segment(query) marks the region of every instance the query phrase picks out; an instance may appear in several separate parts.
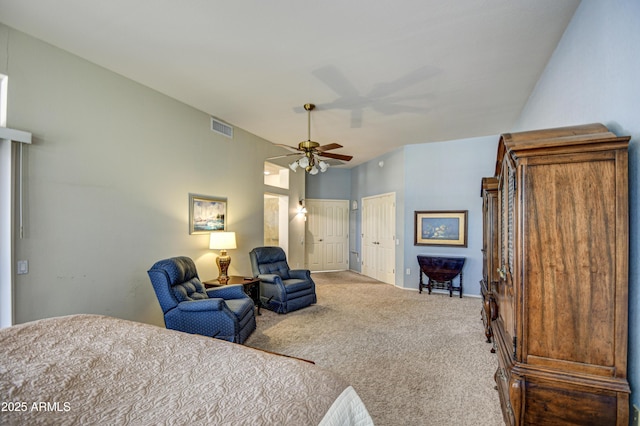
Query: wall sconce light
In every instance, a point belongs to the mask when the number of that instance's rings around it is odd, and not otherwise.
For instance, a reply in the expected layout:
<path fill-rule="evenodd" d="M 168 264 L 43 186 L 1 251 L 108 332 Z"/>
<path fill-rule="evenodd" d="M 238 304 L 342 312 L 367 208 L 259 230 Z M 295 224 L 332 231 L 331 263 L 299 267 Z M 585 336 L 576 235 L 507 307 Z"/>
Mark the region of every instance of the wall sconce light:
<path fill-rule="evenodd" d="M 306 218 L 307 210 L 303 203 L 303 200 L 299 200 L 299 204 L 297 210 L 297 215 L 299 216 L 303 216 L 305 221 L 306 221 Z"/>

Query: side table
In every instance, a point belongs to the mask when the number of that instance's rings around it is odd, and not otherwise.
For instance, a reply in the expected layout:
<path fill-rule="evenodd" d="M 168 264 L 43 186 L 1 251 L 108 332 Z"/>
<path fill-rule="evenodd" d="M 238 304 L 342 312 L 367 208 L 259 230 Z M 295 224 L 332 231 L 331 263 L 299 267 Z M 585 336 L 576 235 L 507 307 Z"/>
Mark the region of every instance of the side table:
<path fill-rule="evenodd" d="M 246 294 L 250 296 L 257 308 L 257 315 L 261 315 L 260 308 L 261 308 L 260 295 L 260 278 L 251 278 L 239 276 L 229 276 L 227 283 L 220 283 L 218 279 L 214 279 L 203 281 L 203 285 L 207 288 L 218 287 L 226 285 L 238 284 L 242 284 Z"/>
<path fill-rule="evenodd" d="M 459 292 L 459 297 L 462 298 L 463 292 L 463 275 L 462 270 L 465 263 L 465 257 L 442 257 L 423 255 L 418 255 L 417 257 L 420 268 L 420 272 L 419 293 L 422 293 L 422 288 L 427 286 L 430 295 L 433 288 L 443 288 L 448 290 L 451 298 L 454 290 Z M 453 286 L 453 279 L 459 275 L 459 286 Z M 422 274 L 426 275 L 428 279 L 428 284 L 423 284 Z"/>

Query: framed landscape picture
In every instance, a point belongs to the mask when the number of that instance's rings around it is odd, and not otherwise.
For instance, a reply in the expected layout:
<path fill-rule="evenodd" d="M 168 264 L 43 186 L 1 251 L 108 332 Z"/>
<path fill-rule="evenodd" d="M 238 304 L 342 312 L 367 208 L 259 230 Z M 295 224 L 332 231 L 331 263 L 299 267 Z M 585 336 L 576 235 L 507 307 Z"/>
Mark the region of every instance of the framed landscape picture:
<path fill-rule="evenodd" d="M 226 230 L 226 218 L 227 200 L 225 199 L 193 194 L 189 194 L 189 234 L 201 234 Z"/>
<path fill-rule="evenodd" d="M 454 246 L 463 247 L 467 247 L 467 220 L 468 210 L 462 211 L 415 211 L 415 234 L 414 245 Z"/>

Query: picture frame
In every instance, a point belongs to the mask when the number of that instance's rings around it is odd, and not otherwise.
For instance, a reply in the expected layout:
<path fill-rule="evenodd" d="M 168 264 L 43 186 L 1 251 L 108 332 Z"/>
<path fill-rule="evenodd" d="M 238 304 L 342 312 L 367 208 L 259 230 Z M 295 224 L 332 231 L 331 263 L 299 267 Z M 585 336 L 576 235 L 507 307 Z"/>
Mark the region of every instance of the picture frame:
<path fill-rule="evenodd" d="M 196 194 L 189 194 L 189 234 L 203 234 L 220 231 L 225 231 L 227 226 L 226 214 L 227 210 L 227 199 Z"/>
<path fill-rule="evenodd" d="M 467 247 L 467 222 L 468 210 L 459 210 L 457 211 L 415 211 L 415 222 L 414 245 L 437 246 L 444 246 Z"/>

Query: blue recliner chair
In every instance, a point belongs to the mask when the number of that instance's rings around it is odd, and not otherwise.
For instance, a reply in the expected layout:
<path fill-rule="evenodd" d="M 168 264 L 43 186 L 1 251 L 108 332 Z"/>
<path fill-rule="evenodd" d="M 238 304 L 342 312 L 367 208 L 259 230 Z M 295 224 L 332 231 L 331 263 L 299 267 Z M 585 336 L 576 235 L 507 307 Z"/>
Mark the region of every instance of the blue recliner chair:
<path fill-rule="evenodd" d="M 176 257 L 156 262 L 151 268 L 148 273 L 164 315 L 166 328 L 177 330 L 193 334 L 199 334 L 242 344 L 256 328 L 254 309 L 254 302 L 243 290 L 243 285 L 230 285 L 209 289 L 205 289 L 198 276 L 194 262 L 189 257 Z"/>
<path fill-rule="evenodd" d="M 254 276 L 260 277 L 260 298 L 263 306 L 275 312 L 283 314 L 306 307 L 317 302 L 315 284 L 311 278 L 309 270 L 290 270 L 284 250 L 279 247 L 257 247 L 250 252 L 250 258 Z"/>

